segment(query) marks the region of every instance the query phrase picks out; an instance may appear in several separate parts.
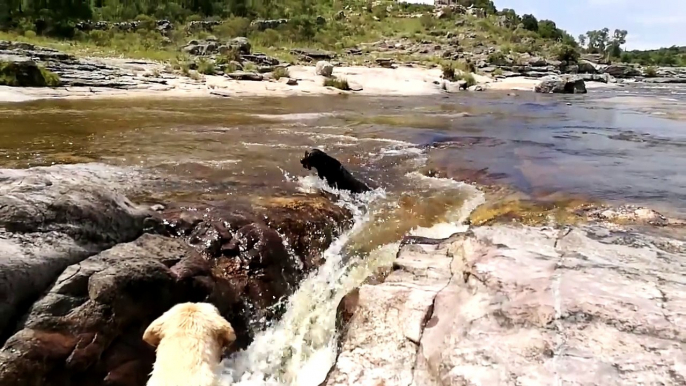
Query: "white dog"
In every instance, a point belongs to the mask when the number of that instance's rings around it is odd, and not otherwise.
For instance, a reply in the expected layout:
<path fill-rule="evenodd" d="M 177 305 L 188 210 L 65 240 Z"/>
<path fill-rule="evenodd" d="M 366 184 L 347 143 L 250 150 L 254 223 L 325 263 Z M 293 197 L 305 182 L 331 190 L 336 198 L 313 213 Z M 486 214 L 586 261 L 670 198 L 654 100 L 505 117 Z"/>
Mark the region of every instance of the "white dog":
<path fill-rule="evenodd" d="M 220 365 L 221 356 L 223 349 L 231 345 L 236 339 L 235 333 L 232 327 L 220 314 L 216 307 L 208 303 L 182 303 L 174 306 L 150 324 L 143 335 L 143 340 L 156 348 L 156 360 L 147 386 L 219 386 L 220 382 L 219 377 L 221 372 Z"/>

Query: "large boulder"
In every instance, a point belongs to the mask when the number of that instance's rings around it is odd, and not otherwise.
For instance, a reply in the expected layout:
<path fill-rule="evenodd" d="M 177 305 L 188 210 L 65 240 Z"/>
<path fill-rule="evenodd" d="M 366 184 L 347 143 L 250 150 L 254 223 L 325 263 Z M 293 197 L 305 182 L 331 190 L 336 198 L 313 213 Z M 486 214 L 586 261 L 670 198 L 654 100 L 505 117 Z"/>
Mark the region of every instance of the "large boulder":
<path fill-rule="evenodd" d="M 245 37 L 236 37 L 229 42 L 229 46 L 234 47 L 239 53 L 244 54 L 250 54 L 252 46 L 248 39 Z"/>
<path fill-rule="evenodd" d="M 639 76 L 643 75 L 642 71 L 638 68 L 631 65 L 625 64 L 613 64 L 604 68 L 603 72 L 617 78 L 626 78 Z"/>
<path fill-rule="evenodd" d="M 11 55 L 0 55 L 0 85 L 19 87 L 55 87 L 60 85 L 59 77 L 56 75 L 38 66 L 36 62 L 29 58 Z"/>
<path fill-rule="evenodd" d="M 0 300 L 0 336 L 7 336 L 14 328 L 19 317 L 49 287 L 65 268 L 116 244 L 133 240 L 142 234 L 146 227 L 154 229 L 156 221 L 151 212 L 137 207 L 122 195 L 108 187 L 123 182 L 131 173 L 124 170 L 97 164 L 29 168 L 24 170 L 0 169 Z"/>
<path fill-rule="evenodd" d="M 212 277 L 210 264 L 181 241 L 158 235 L 145 235 L 131 243 L 121 244 L 70 266 L 59 276 L 49 291 L 31 307 L 19 330 L 9 338 L 0 352 L 0 384 L 18 386 L 49 385 L 145 385 L 154 360 L 154 350 L 142 340 L 144 329 L 156 318 L 175 304 L 188 301 L 209 301 L 215 303 L 225 314 L 232 300 L 237 302 L 230 291 L 221 291 L 221 285 Z"/>
<path fill-rule="evenodd" d="M 324 61 L 320 61 L 316 63 L 315 71 L 316 75 L 324 76 L 327 77 L 331 77 L 333 72 L 334 67 L 331 63 Z"/>
<path fill-rule="evenodd" d="M 686 380 L 686 353 L 683 348 L 686 334 L 686 281 L 683 276 L 686 245 L 678 240 L 643 235 L 624 229 L 593 227 L 561 229 L 507 226 L 482 227 L 444 240 L 417 239 L 402 246 L 392 272 L 382 284 L 365 284 L 344 300 L 339 309 L 341 336 L 338 358 L 324 385 L 456 385 L 460 384 L 501 385 L 517 384 L 548 385 L 556 383 L 586 385 L 684 384 Z"/>
<path fill-rule="evenodd" d="M 582 59 L 577 62 L 578 68 L 578 72 L 581 73 L 596 74 L 598 71 L 596 64 L 587 60 Z"/>
<path fill-rule="evenodd" d="M 568 75 L 557 76 L 556 75 L 542 77 L 539 83 L 535 86 L 534 91 L 538 93 L 571 93 L 569 94 L 583 93 L 587 92 L 584 81 L 581 77 Z"/>

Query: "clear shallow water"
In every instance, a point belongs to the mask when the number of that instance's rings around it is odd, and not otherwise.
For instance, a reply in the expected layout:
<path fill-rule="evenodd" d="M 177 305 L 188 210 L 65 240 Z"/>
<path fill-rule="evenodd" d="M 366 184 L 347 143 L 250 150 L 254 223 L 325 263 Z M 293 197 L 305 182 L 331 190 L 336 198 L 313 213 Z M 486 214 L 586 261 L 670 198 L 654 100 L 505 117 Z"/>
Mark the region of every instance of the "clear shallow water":
<path fill-rule="evenodd" d="M 598 90 L 586 96 L 556 96 L 521 93 L 516 97 L 490 93 L 411 98 L 314 97 L 267 99 L 52 101 L 0 105 L 0 167 L 21 167 L 61 163 L 101 162 L 132 171 L 129 189 L 137 201 L 221 201 L 247 206 L 263 197 L 284 196 L 330 190 L 300 166 L 299 160 L 307 149 L 318 146 L 345 163 L 353 172 L 378 189 L 359 198 L 341 194 L 340 202 L 355 214 L 355 226 L 326 250 L 326 264 L 308 278 L 288 301 L 285 317 L 260 334 L 246 351 L 238 353 L 226 362 L 225 380 L 243 385 L 319 385 L 335 356 L 335 313 L 339 300 L 378 267 L 393 261 L 400 238 L 408 232 L 442 238 L 465 228 L 460 224 L 484 198 L 475 188 L 458 180 L 507 183 L 536 198 L 555 193 L 578 195 L 604 200 L 645 204 L 686 217 L 686 121 L 681 118 L 685 100 L 683 94 L 666 94 L 664 89 L 629 87 L 613 90 Z M 424 177 L 419 171 L 433 169 L 455 180 Z"/>
<path fill-rule="evenodd" d="M 678 118 L 686 109 L 686 89 L 677 85 L 640 85 L 608 90 L 600 88 L 585 96 L 556 96 L 521 93 L 515 97 L 492 93 L 403 98 L 317 97 L 262 99 L 55 101 L 0 105 L 0 167 L 23 167 L 56 163 L 97 162 L 141 168 L 149 172 L 152 182 L 144 187 L 142 197 L 161 199 L 240 199 L 244 196 L 288 194 L 298 188 L 283 175 L 306 175 L 298 162 L 305 150 L 317 146 L 343 160 L 353 172 L 390 191 L 408 192 L 402 175 L 425 166 L 458 178 L 478 175 L 488 181 L 509 183 L 534 197 L 559 192 L 599 199 L 652 205 L 686 216 L 686 177 L 682 171 L 686 161 L 686 117 Z"/>

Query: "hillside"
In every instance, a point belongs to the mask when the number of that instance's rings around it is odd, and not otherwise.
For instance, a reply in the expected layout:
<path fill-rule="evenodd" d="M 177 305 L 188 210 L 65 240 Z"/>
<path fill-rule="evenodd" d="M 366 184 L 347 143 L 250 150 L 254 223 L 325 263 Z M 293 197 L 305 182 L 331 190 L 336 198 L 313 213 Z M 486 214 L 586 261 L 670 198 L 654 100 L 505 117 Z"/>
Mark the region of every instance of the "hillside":
<path fill-rule="evenodd" d="M 253 1 L 178 0 L 174 1 L 148 0 L 127 1 L 117 0 L 70 1 L 66 7 L 45 0 L 12 1 L 0 6 L 0 25 L 4 31 L 2 38 L 46 45 L 73 52 L 78 51 L 97 56 L 122 55 L 132 57 L 170 60 L 181 59 L 179 49 L 191 41 L 214 37 L 221 41 L 241 36 L 247 37 L 255 50 L 289 60 L 294 60 L 290 53 L 295 46 L 331 50 L 350 63 L 364 62 L 381 55 L 404 61 L 439 62 L 446 59 L 467 59 L 472 55 L 490 54 L 498 50 L 504 53 L 527 53 L 531 55 L 559 56 L 571 50 L 564 45 L 576 47 L 574 39 L 549 21 L 538 21 L 530 15 L 521 18 L 508 9 L 498 13 L 490 0 L 460 0 L 458 6 L 436 11 L 433 6 L 401 4 L 395 2 L 339 1 L 314 0 L 273 2 L 269 0 Z M 389 48 L 378 44 L 381 39 L 393 42 Z"/>

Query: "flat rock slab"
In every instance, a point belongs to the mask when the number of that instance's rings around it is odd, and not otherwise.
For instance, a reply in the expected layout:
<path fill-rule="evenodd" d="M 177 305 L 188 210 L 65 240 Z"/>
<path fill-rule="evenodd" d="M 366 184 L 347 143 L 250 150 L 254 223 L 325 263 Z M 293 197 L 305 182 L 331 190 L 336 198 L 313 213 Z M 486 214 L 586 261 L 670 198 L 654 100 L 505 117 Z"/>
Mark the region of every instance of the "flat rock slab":
<path fill-rule="evenodd" d="M 446 385 L 685 385 L 686 378 L 686 245 L 681 241 L 595 227 L 558 229 L 525 227 L 496 226 L 476 228 L 466 234 L 456 235 L 438 244 L 430 243 L 407 245 L 401 248 L 394 270 L 382 284 L 360 286 L 357 307 L 341 339 L 340 354 L 324 385 L 410 385 L 423 386 Z"/>

